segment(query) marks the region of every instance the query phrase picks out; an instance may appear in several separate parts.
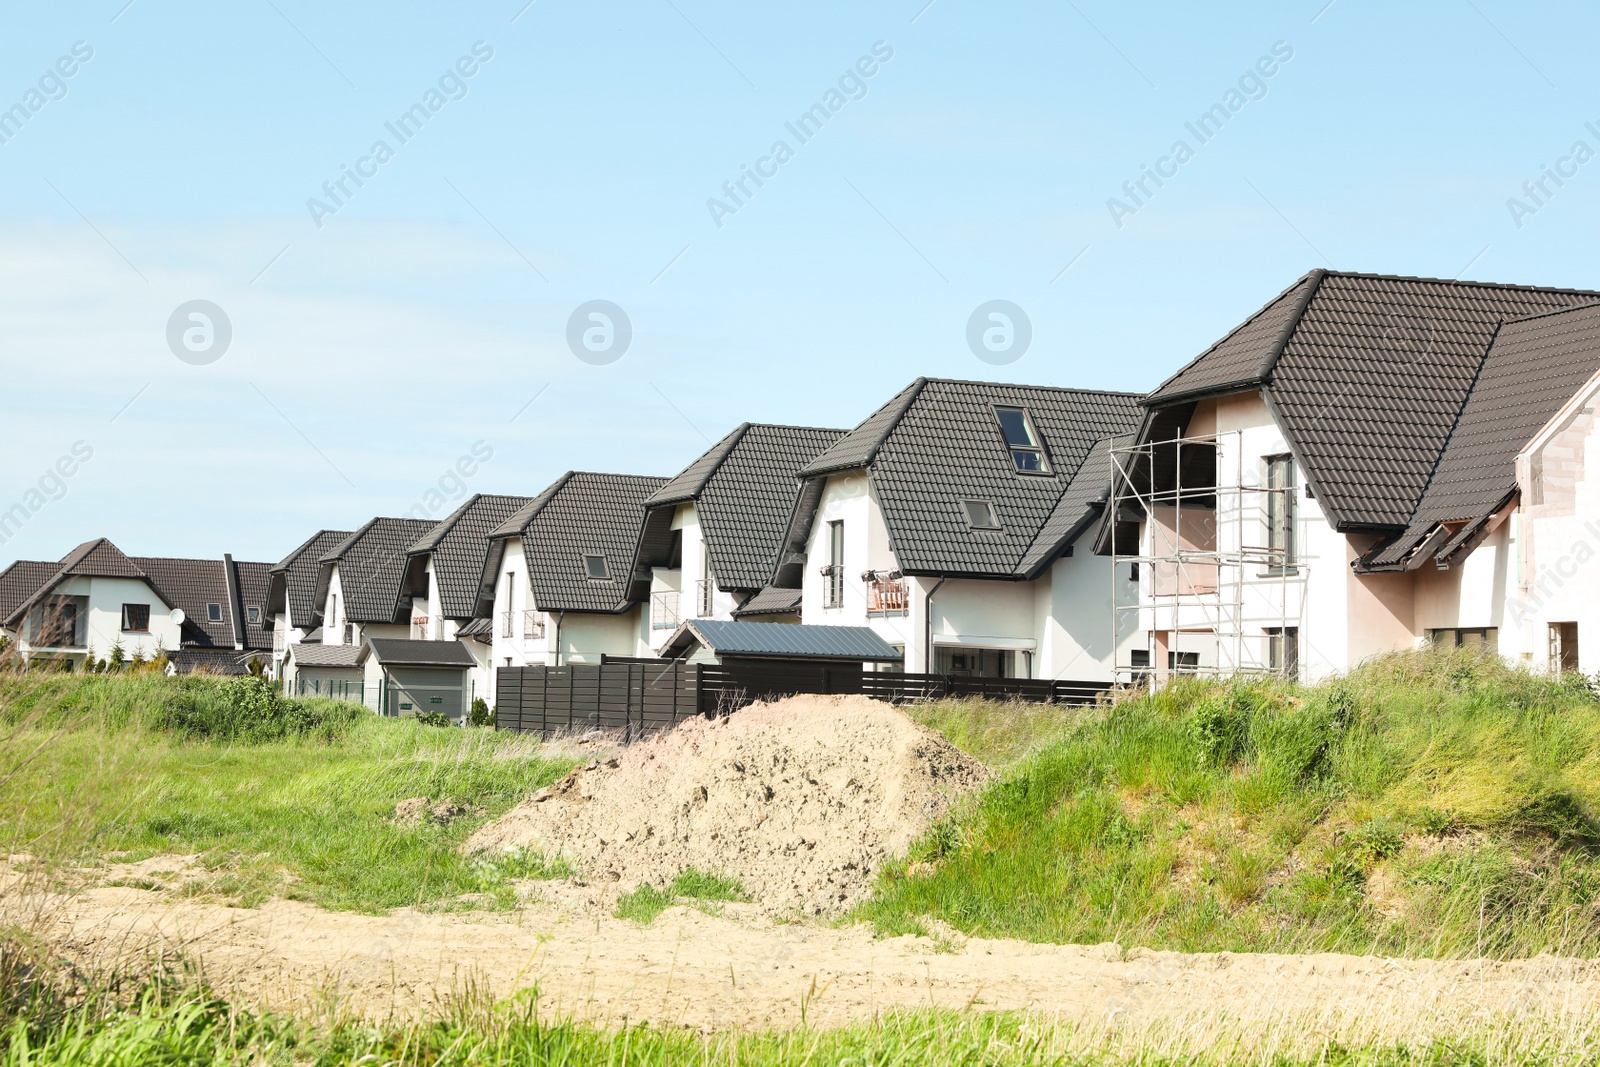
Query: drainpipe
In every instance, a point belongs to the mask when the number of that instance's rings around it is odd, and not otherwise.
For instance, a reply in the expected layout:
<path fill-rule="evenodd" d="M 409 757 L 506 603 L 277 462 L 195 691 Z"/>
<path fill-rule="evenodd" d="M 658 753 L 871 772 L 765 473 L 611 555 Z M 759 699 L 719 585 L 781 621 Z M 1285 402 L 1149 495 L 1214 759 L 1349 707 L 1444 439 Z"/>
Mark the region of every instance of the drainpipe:
<path fill-rule="evenodd" d="M 564 610 L 557 613 L 552 645 L 554 657 L 554 661 L 553 666 L 561 667 L 561 654 L 560 639 L 563 621 L 564 621 Z"/>
<path fill-rule="evenodd" d="M 934 596 L 947 579 L 942 576 L 928 592 L 925 597 L 924 609 L 925 651 L 924 674 L 935 674 L 933 668 L 932 624 L 931 607 Z"/>

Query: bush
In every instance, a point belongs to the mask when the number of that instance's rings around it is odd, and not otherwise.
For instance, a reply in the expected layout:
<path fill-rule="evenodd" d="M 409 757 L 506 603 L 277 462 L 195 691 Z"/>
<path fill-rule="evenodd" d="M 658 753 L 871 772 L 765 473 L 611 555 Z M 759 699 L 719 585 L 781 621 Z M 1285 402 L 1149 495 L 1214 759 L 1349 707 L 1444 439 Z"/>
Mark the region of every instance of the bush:
<path fill-rule="evenodd" d="M 437 727 L 448 727 L 452 725 L 452 721 L 449 716 L 437 711 L 418 711 L 415 716 L 418 722 L 425 725 Z"/>
<path fill-rule="evenodd" d="M 490 708 L 484 698 L 475 698 L 472 703 L 467 723 L 470 726 L 495 728 L 496 724 L 496 718 L 494 710 Z"/>
<path fill-rule="evenodd" d="M 184 738 L 259 743 L 299 736 L 312 736 L 329 741 L 335 740 L 366 711 L 358 705 L 330 700 L 298 700 L 282 698 L 271 681 L 255 676 L 223 681 L 200 677 L 181 679 L 172 698 L 156 710 L 148 723 L 152 728 L 180 734 Z"/>

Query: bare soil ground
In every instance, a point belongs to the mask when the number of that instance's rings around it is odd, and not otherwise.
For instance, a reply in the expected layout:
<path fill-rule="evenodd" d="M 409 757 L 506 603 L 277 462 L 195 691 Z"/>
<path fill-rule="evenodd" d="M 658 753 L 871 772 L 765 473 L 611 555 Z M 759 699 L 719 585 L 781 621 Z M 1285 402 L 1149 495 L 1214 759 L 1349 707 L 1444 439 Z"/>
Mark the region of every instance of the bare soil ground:
<path fill-rule="evenodd" d="M 25 890 L 19 874 L 0 880 L 0 919 L 26 919 L 67 957 L 104 966 L 166 950 L 198 961 L 215 989 L 243 1002 L 302 1015 L 332 1003 L 372 1018 L 418 1016 L 462 995 L 503 998 L 537 987 L 541 1013 L 605 1022 L 648 1021 L 710 1029 L 835 1025 L 896 1008 L 1023 1009 L 1086 1027 L 1145 1030 L 1229 1023 L 1356 1039 L 1428 1040 L 1502 1020 L 1558 1026 L 1590 1037 L 1600 1010 L 1600 962 L 1542 958 L 1516 962 L 1399 960 L 1330 955 L 1282 956 L 1123 951 L 1116 946 L 1056 946 L 942 936 L 875 940 L 867 928 L 776 921 L 753 905 L 727 905 L 721 916 L 675 906 L 646 928 L 610 916 L 614 892 L 559 883 L 527 883 L 528 906 L 511 913 L 422 913 L 405 910 L 381 917 L 334 913 L 280 899 L 250 910 L 178 900 L 128 885 L 94 887 L 45 899 Z"/>

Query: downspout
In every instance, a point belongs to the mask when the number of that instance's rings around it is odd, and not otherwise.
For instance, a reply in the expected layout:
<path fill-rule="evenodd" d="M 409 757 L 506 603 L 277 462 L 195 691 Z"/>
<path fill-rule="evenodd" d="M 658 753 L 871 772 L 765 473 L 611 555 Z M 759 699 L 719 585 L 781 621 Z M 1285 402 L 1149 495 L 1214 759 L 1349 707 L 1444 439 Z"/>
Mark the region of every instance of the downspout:
<path fill-rule="evenodd" d="M 934 596 L 947 579 L 942 576 L 928 592 L 925 596 L 924 609 L 925 651 L 924 674 L 934 674 L 932 653 L 933 649 L 931 638 L 932 634 L 932 626 L 931 607 Z"/>
<path fill-rule="evenodd" d="M 557 667 L 561 666 L 561 655 L 560 638 L 565 611 L 564 610 L 557 613 L 552 646 L 555 661 L 553 665 Z"/>

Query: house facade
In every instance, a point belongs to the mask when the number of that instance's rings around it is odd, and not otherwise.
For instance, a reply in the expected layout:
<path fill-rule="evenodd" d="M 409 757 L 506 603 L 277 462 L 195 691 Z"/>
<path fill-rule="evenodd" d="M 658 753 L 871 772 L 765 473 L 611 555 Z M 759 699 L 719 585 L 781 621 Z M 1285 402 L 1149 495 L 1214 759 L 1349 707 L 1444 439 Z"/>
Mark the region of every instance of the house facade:
<path fill-rule="evenodd" d="M 273 678 L 283 679 L 294 669 L 286 664 L 289 647 L 308 640 L 320 643 L 320 634 L 312 635 L 321 626 L 323 606 L 316 594 L 321 558 L 351 536 L 352 531 L 320 530 L 269 569 L 265 614 L 272 631 L 272 652 Z"/>
<path fill-rule="evenodd" d="M 406 583 L 410 548 L 438 525 L 432 520 L 380 517 L 370 521 L 320 557 L 314 600 L 321 605 L 321 644 L 358 645 L 370 637 L 402 639 L 410 638 L 413 596 Z"/>
<path fill-rule="evenodd" d="M 632 572 L 647 500 L 667 482 L 665 478 L 569 471 L 490 534 L 490 544 L 479 579 L 475 617 L 492 620 L 491 653 L 493 667 L 599 662 L 603 656 L 651 656 L 648 615 L 633 594 Z"/>
<path fill-rule="evenodd" d="M 1534 668 L 1583 663 L 1577 574 L 1586 527 L 1600 511 L 1585 511 L 1588 390 L 1600 366 L 1599 294 L 1567 290 L 1313 271 L 1151 393 L 1138 436 L 1114 452 L 1113 499 L 1096 544 L 1120 572 L 1135 575 L 1114 609 L 1140 635 L 1117 665 L 1121 680 L 1184 673 L 1278 672 L 1312 679 L 1348 669 L 1374 654 L 1431 644 L 1485 647 Z"/>
<path fill-rule="evenodd" d="M 648 499 L 633 562 L 631 598 L 645 606 L 652 647 L 659 650 L 682 622 L 692 619 L 733 619 L 768 584 L 776 555 L 798 495 L 800 469 L 844 435 L 842 430 L 745 423 L 725 436 Z M 792 599 L 781 612 L 755 611 L 747 617 L 764 621 L 800 621 Z"/>
<path fill-rule="evenodd" d="M 787 589 L 805 625 L 868 626 L 902 652 L 906 671 L 969 676 L 1109 680 L 1118 636 L 1111 627 L 1111 565 L 1079 544 L 1104 505 L 1109 491 L 1109 452 L 1115 437 L 1135 431 L 1140 415 L 1135 394 L 920 378 L 802 469 L 801 486 L 774 577 L 755 603 L 779 607 Z"/>
<path fill-rule="evenodd" d="M 241 674 L 257 659 L 264 669 L 270 660 L 270 636 L 264 620 L 268 564 L 236 561 L 229 554 L 217 560 L 127 556 L 109 540 L 102 538 L 81 545 L 57 562 L 17 561 L 0 576 L 5 626 L 17 653 L 30 662 L 56 661 L 77 667 L 115 659 L 119 652 L 126 660 L 166 658 L 170 670 Z"/>

